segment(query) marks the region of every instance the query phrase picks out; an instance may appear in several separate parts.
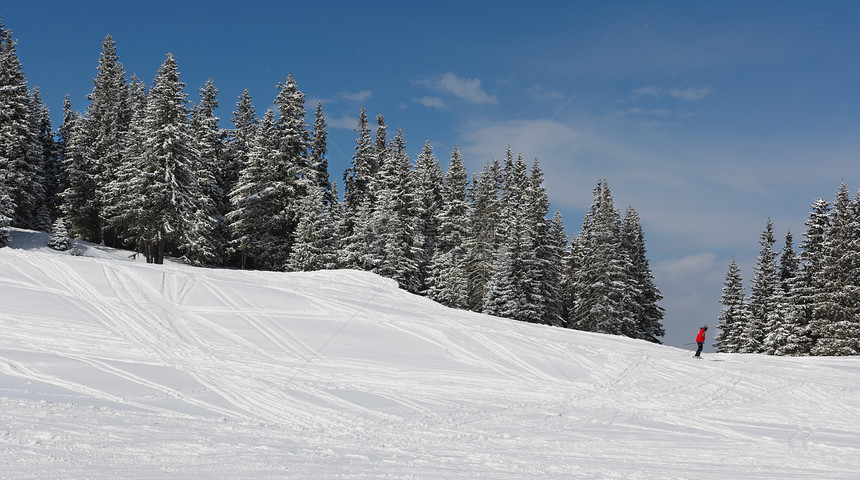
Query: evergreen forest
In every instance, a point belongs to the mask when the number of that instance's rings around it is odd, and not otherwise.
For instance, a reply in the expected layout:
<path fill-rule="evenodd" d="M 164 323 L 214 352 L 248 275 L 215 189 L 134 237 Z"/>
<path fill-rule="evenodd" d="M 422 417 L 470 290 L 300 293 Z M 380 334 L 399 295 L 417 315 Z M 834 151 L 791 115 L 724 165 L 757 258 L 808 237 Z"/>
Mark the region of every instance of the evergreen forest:
<path fill-rule="evenodd" d="M 754 274 L 747 298 L 739 266 L 734 258 L 730 264 L 725 279 L 721 298 L 722 310 L 718 319 L 721 332 L 714 342 L 717 352 L 758 353 L 773 355 L 860 355 L 860 192 L 852 198 L 844 181 L 839 187 L 833 203 L 820 198 L 812 203 L 799 253 L 795 252 L 793 234 L 788 230 L 782 252 L 775 251 L 774 225 L 768 220 L 760 238 L 761 249 L 754 267 Z"/>
<path fill-rule="evenodd" d="M 38 88 L 28 86 L 11 31 L 0 24 L 0 246 L 5 245 L 11 227 L 52 232 L 51 248 L 74 251 L 75 239 L 134 250 L 156 265 L 168 258 L 194 265 L 277 271 L 308 271 L 326 269 L 364 269 L 397 281 L 402 288 L 449 306 L 523 321 L 631 337 L 659 343 L 663 335 L 661 295 L 649 267 L 641 221 L 635 209 L 617 210 L 607 180 L 597 180 L 592 203 L 576 236 L 568 237 L 560 213 L 551 213 L 539 161 L 529 164 L 510 148 L 470 176 L 457 147 L 450 154 L 447 171 L 443 169 L 428 141 L 415 159 L 407 155 L 404 131 L 389 132 L 382 114 L 372 120 L 360 110 L 351 165 L 342 175 L 342 194 L 329 174 L 326 123 L 321 102 L 309 114 L 304 96 L 291 74 L 279 85 L 271 108 L 259 115 L 247 90 L 236 100 L 230 128 L 223 128 L 216 114 L 219 91 L 210 79 L 191 101 L 174 56 L 169 53 L 150 84 L 125 72 L 110 34 L 105 39 L 85 111 L 74 111 L 67 95 L 61 125 L 54 130 Z M 759 305 L 781 303 L 756 297 Z M 773 321 L 771 309 L 761 321 Z"/>

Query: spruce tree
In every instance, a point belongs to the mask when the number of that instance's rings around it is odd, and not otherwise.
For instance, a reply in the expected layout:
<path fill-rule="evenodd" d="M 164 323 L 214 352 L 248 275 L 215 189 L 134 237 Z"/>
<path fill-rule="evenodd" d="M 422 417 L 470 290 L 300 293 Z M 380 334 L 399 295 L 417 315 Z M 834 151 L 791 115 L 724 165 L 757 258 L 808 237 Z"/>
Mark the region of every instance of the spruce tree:
<path fill-rule="evenodd" d="M 639 215 L 631 205 L 626 211 L 623 220 L 623 228 L 622 245 L 631 261 L 631 268 L 630 277 L 638 292 L 634 299 L 636 310 L 636 330 L 634 337 L 656 343 L 661 343 L 658 337 L 662 337 L 665 333 L 662 324 L 664 309 L 657 304 L 664 297 L 654 282 L 654 278 L 647 259 L 644 234 Z"/>
<path fill-rule="evenodd" d="M 430 264 L 437 248 L 439 232 L 439 216 L 442 206 L 442 191 L 444 175 L 440 166 L 433 154 L 431 143 L 427 141 L 416 160 L 414 190 L 415 214 L 417 218 L 417 227 L 421 236 L 422 248 L 418 261 L 420 280 L 419 290 L 424 291 L 428 288 L 427 279 L 430 275 Z"/>
<path fill-rule="evenodd" d="M 749 313 L 744 291 L 741 274 L 735 258 L 732 258 L 724 282 L 720 302 L 723 307 L 718 318 L 720 333 L 715 337 L 714 346 L 718 353 L 740 353 L 743 331 L 749 321 Z"/>
<path fill-rule="evenodd" d="M 498 191 L 499 187 L 500 166 L 497 160 L 485 165 L 480 173 L 474 178 L 469 193 L 471 208 L 468 215 L 468 222 L 470 230 L 466 248 L 467 252 L 466 262 L 468 275 L 467 284 L 467 303 L 470 310 L 481 311 L 488 290 L 487 286 L 493 273 L 493 264 L 496 253 L 496 229 L 500 220 Z"/>
<path fill-rule="evenodd" d="M 59 196 L 58 187 L 60 166 L 57 157 L 57 148 L 52 129 L 49 110 L 42 100 L 40 91 L 37 85 L 32 91 L 31 110 L 31 119 L 33 131 L 36 132 L 37 148 L 41 164 L 38 169 L 41 175 L 38 181 L 42 185 L 42 189 L 37 210 L 36 228 L 41 231 L 50 232 L 52 228 L 53 219 L 57 217 L 59 212 Z"/>
<path fill-rule="evenodd" d="M 584 220 L 578 241 L 575 277 L 575 327 L 582 330 L 635 337 L 636 327 L 635 319 L 636 309 L 634 300 L 639 293 L 638 288 L 630 279 L 632 264 L 629 257 L 622 247 L 621 218 L 615 207 L 607 182 L 603 179 L 594 190 L 595 200 Z"/>
<path fill-rule="evenodd" d="M 12 33 L 0 23 L 0 162 L 0 166 L 5 173 L 6 194 L 11 198 L 1 214 L 11 216 L 13 225 L 33 229 L 38 227 L 38 208 L 43 197 L 42 172 L 42 159 L 36 124 L 32 116 L 32 99 L 22 67 L 16 52 L 16 42 L 12 37 Z"/>
<path fill-rule="evenodd" d="M 749 299 L 750 319 L 743 331 L 741 346 L 741 353 L 772 353 L 767 351 L 770 347 L 765 345 L 766 332 L 773 329 L 774 325 L 779 321 L 779 312 L 777 308 L 779 301 L 777 297 L 780 291 L 777 267 L 777 254 L 773 248 L 775 242 L 772 223 L 769 218 L 760 239 L 761 250 L 754 268 L 754 275 L 751 287 L 751 294 Z"/>
<path fill-rule="evenodd" d="M 815 355 L 860 355 L 860 234 L 860 224 L 854 210 L 846 184 L 843 182 L 838 190 L 830 216 L 830 231 L 824 243 L 821 274 L 822 282 L 819 292 L 819 301 L 813 313 L 812 330 L 816 340 L 811 353 Z"/>
<path fill-rule="evenodd" d="M 69 250 L 71 247 L 71 243 L 65 223 L 62 217 L 60 217 L 54 222 L 51 233 L 51 237 L 48 246 L 54 250 L 63 251 Z"/>
<path fill-rule="evenodd" d="M 449 168 L 443 180 L 442 203 L 439 218 L 439 235 L 437 245 L 431 263 L 430 274 L 428 280 L 428 297 L 449 307 L 463 309 L 468 307 L 468 289 L 466 263 L 467 252 L 466 245 L 469 234 L 467 219 L 469 210 L 468 197 L 468 176 L 459 149 L 455 147 L 452 154 Z"/>
<path fill-rule="evenodd" d="M 329 178 L 327 151 L 327 137 L 326 124 L 321 102 L 318 102 L 315 117 L 309 152 L 309 164 L 311 169 L 315 175 L 315 183 L 323 192 L 323 201 L 328 205 L 333 205 L 337 204 L 337 197 Z"/>
<path fill-rule="evenodd" d="M 568 237 L 565 231 L 562 217 L 559 212 L 555 211 L 550 221 L 547 234 L 546 251 L 544 258 L 544 279 L 543 288 L 544 302 L 542 322 L 546 324 L 561 327 L 566 326 L 564 287 L 566 274 L 566 249 L 568 245 Z"/>
<path fill-rule="evenodd" d="M 332 214 L 329 209 L 331 205 L 325 201 L 325 191 L 320 187 L 315 185 L 310 188 L 309 194 L 299 200 L 300 204 L 300 210 L 305 213 L 301 216 L 296 229 L 295 242 L 287 266 L 288 271 L 312 271 L 338 268 L 337 241 L 337 227 Z"/>
<path fill-rule="evenodd" d="M 142 151 L 141 173 L 144 179 L 145 198 L 137 220 L 148 259 L 158 264 L 163 263 L 165 253 L 179 242 L 187 232 L 196 206 L 197 184 L 194 167 L 199 160 L 199 150 L 190 125 L 187 96 L 184 92 L 176 60 L 169 52 L 167 58 L 159 69 L 147 98 L 143 122 L 143 132 L 146 138 Z"/>

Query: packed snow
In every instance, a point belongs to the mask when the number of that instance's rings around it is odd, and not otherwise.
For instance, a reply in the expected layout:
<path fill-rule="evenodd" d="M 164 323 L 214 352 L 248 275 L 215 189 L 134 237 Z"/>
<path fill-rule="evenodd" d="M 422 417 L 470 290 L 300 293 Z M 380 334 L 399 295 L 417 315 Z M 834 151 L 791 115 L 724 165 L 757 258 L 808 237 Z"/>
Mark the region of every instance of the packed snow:
<path fill-rule="evenodd" d="M 364 272 L 275 273 L 196 268 L 178 264 L 150 265 L 126 252 L 78 242 L 80 257 L 47 249 L 48 235 L 14 229 L 9 248 L 0 248 L 0 479 L 235 478 L 352 479 L 363 478 L 432 479 L 616 478 L 663 479 L 790 478 L 860 479 L 860 358 L 796 358 L 713 354 L 695 360 L 689 351 L 635 340 L 522 323 L 446 308 L 398 289 L 395 282 Z"/>

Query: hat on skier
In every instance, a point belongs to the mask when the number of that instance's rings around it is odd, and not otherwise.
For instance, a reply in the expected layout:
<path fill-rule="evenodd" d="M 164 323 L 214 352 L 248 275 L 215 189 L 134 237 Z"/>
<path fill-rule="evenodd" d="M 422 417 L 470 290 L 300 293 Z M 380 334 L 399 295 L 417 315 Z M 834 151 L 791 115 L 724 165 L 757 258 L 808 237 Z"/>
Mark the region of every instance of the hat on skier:
<path fill-rule="evenodd" d="M 708 329 L 708 325 L 705 325 L 702 327 L 705 331 L 706 330 Z"/>

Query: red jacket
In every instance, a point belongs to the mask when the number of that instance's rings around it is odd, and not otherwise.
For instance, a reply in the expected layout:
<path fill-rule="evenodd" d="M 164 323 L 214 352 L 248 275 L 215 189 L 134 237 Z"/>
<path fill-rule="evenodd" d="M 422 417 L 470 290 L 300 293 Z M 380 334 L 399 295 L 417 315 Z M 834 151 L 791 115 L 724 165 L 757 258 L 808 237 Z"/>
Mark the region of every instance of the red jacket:
<path fill-rule="evenodd" d="M 697 343 L 704 342 L 705 340 L 705 329 L 703 328 L 701 328 L 698 333 L 696 340 Z"/>

